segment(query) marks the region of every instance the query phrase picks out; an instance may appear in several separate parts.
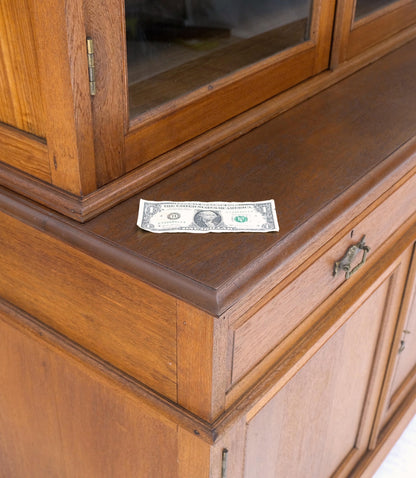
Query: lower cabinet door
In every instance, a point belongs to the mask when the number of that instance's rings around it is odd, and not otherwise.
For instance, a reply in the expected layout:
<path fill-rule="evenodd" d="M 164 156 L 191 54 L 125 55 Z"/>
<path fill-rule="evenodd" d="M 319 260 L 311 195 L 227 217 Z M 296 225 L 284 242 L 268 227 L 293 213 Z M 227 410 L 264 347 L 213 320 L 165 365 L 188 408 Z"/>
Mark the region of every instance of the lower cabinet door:
<path fill-rule="evenodd" d="M 411 265 L 407 279 L 405 291 L 401 308 L 399 323 L 397 328 L 396 337 L 393 345 L 384 393 L 387 397 L 383 402 L 383 409 L 378 430 L 382 429 L 392 417 L 404 401 L 416 388 L 416 246 L 415 244 Z"/>
<path fill-rule="evenodd" d="M 132 383 L 112 373 L 78 348 L 71 345 L 7 304 L 0 299 L 0 478 L 209 478 L 209 445 L 182 426 L 180 421 L 171 419 L 174 415 L 161 413 L 155 402 L 143 400 L 143 393 L 135 393 Z"/>
<path fill-rule="evenodd" d="M 354 466 L 367 450 L 399 309 L 407 268 L 407 259 L 400 258 L 388 270 L 384 271 L 349 309 L 341 315 L 340 320 L 343 324 L 306 364 L 275 394 L 263 399 L 247 416 L 244 473 L 244 478 L 274 478 L 278 477 L 303 478 L 323 478 L 331 476 L 348 476 Z"/>
<path fill-rule="evenodd" d="M 404 327 L 401 332 L 400 343 L 398 350 L 398 358 L 392 384 L 392 393 L 398 392 L 399 387 L 403 386 L 416 375 L 416 257 L 413 257 L 412 265 L 406 289 L 405 304 L 403 312 L 405 316 Z"/>

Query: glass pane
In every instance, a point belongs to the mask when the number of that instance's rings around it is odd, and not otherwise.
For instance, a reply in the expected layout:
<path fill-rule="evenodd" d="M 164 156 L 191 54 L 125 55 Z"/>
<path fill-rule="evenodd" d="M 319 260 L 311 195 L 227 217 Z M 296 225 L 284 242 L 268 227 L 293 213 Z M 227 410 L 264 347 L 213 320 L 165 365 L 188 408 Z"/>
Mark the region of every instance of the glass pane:
<path fill-rule="evenodd" d="M 125 0 L 130 114 L 135 116 L 205 85 L 239 69 L 300 43 L 308 39 L 312 0 Z"/>
<path fill-rule="evenodd" d="M 355 20 L 358 20 L 366 16 L 371 13 L 388 5 L 395 3 L 396 0 L 356 0 Z"/>

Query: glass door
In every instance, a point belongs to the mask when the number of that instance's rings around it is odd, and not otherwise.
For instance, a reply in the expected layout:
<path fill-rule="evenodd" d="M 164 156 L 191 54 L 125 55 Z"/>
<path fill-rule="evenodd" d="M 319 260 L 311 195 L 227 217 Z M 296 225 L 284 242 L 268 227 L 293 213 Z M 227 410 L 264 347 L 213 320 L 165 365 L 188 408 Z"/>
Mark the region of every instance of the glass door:
<path fill-rule="evenodd" d="M 272 97 L 328 67 L 335 0 L 124 0 L 127 52 L 129 129 L 126 144 L 127 170 L 158 156 Z"/>
<path fill-rule="evenodd" d="M 399 34 L 402 34 L 405 42 L 408 34 L 404 31 L 416 22 L 416 0 L 346 0 L 338 5 L 337 12 L 336 32 L 334 38 L 334 46 L 332 60 L 332 66 L 350 59 L 381 43 L 385 40 L 394 41 L 392 37 L 396 36 L 398 46 L 400 42 Z"/>
<path fill-rule="evenodd" d="M 209 0 L 126 0 L 126 26 L 130 117 L 133 118 L 165 103 L 194 91 L 217 80 L 310 39 L 311 9 L 311 0 Z"/>
<path fill-rule="evenodd" d="M 395 4 L 396 0 L 356 0 L 355 12 L 354 19 L 356 21 L 367 16 L 368 15 L 380 10 L 389 5 Z"/>

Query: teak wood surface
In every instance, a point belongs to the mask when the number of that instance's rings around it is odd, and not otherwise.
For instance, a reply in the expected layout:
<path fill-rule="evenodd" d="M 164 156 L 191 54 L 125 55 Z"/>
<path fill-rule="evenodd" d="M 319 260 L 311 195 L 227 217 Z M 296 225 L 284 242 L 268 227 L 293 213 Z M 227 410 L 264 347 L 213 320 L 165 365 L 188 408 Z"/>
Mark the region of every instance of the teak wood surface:
<path fill-rule="evenodd" d="M 44 138 L 46 133 L 45 128 L 45 112 L 40 85 L 40 77 L 38 55 L 33 22 L 30 13 L 31 0 L 3 0 L 0 7 L 0 122 L 4 123 L 37 136 Z"/>
<path fill-rule="evenodd" d="M 294 48 L 252 64 L 242 72 L 234 71 L 217 81 L 191 92 L 187 91 L 185 103 L 181 99 L 168 102 L 133 122 L 129 121 L 124 2 L 120 0 L 73 0 L 69 6 L 57 0 L 19 0 L 13 3 L 8 0 L 0 11 L 0 21 L 3 26 L 0 48 L 2 98 L 0 105 L 0 120 L 8 125 L 46 139 L 51 177 L 36 175 L 29 164 L 9 162 L 6 154 L 2 161 L 54 185 L 59 211 L 59 189 L 74 195 L 73 202 L 79 207 L 84 197 L 135 168 L 163 153 L 254 106 L 328 67 L 334 0 L 315 0 L 313 8 L 309 40 Z M 94 44 L 96 83 L 96 95 L 90 97 L 86 44 L 86 37 L 92 37 Z M 35 181 L 39 196 L 47 194 L 48 189 Z M 241 87 L 247 92 L 242 96 Z"/>
<path fill-rule="evenodd" d="M 212 313 L 221 314 L 248 292 L 251 283 L 267 277 L 271 269 L 293 260 L 300 261 L 299 250 L 295 259 L 291 252 L 295 236 L 302 233 L 318 237 L 328 224 L 328 209 L 320 224 L 311 225 L 311 218 L 317 219 L 326 206 L 333 208 L 339 200 L 339 207 L 346 208 L 361 200 L 369 200 L 371 185 L 365 182 L 374 175 L 388 174 L 384 168 L 396 169 L 393 163 L 400 161 L 400 147 L 407 149 L 410 170 L 414 160 L 414 126 L 416 119 L 416 98 L 412 91 L 416 71 L 415 44 L 411 43 L 367 68 L 213 153 L 182 171 L 85 224 L 84 230 L 120 245 L 131 254 L 131 258 L 153 263 L 151 274 L 158 274 L 158 283 L 161 287 L 164 273 L 170 291 Z M 281 230 L 267 235 L 239 234 L 197 237 L 183 234 L 154 236 L 137 228 L 135 222 L 140 197 L 154 200 L 253 201 L 269 198 L 275 199 Z M 339 218 L 339 212 L 334 212 L 334 219 Z"/>
<path fill-rule="evenodd" d="M 358 55 L 367 49 L 385 39 L 393 36 L 399 32 L 414 25 L 416 17 L 416 2 L 413 0 L 400 0 L 394 1 L 390 4 L 371 13 L 358 20 L 354 20 L 356 0 L 347 0 L 338 4 L 336 17 L 331 64 L 334 69 L 338 64 L 348 60 Z"/>
<path fill-rule="evenodd" d="M 298 450 L 298 435 L 293 435 L 293 426 L 299 426 L 304 440 L 328 440 L 334 431 L 339 440 L 331 442 L 331 453 L 324 462 L 315 458 L 321 454 L 303 455 L 302 462 L 320 470 L 337 465 L 345 458 L 337 476 L 351 476 L 348 472 L 365 450 L 367 436 L 371 427 L 371 411 L 377 402 L 377 392 L 382 382 L 379 377 L 383 373 L 390 339 L 395 323 L 393 319 L 400 304 L 400 291 L 405 280 L 411 250 L 402 251 L 409 238 L 404 234 L 386 254 L 381 255 L 375 265 L 331 311 L 329 316 L 315 328 L 294 356 L 284 359 L 289 362 L 285 378 L 281 365 L 272 372 L 276 377 L 263 383 L 262 394 L 254 387 L 250 397 L 234 411 L 235 417 L 215 433 L 212 450 L 199 438 L 201 426 L 190 418 L 166 410 L 166 405 L 126 383 L 125 378 L 115 375 L 108 364 L 101 363 L 25 315 L 1 301 L 0 306 L 0 325 L 8 346 L 2 349 L 4 367 L 0 371 L 7 393 L 2 395 L 2 408 L 8 412 L 1 418 L 8 440 L 1 442 L 4 468 L 20 478 L 31 468 L 33 477 L 59 470 L 69 477 L 75 473 L 85 477 L 100 470 L 101 476 L 111 476 L 113 469 L 128 476 L 146 476 L 153 473 L 180 478 L 209 475 L 209 469 L 218 470 L 221 451 L 226 447 L 230 454 L 228 476 L 241 477 L 243 462 L 251 471 L 247 476 L 257 476 L 258 466 L 266 466 L 266 460 L 259 460 L 258 442 L 252 438 L 256 430 L 274 434 L 277 429 L 285 439 L 287 454 L 292 455 Z M 320 407 L 325 396 L 333 418 L 345 419 L 345 411 L 339 404 L 350 402 L 348 427 L 349 441 L 342 440 L 336 419 L 326 428 L 327 408 Z M 322 414 L 319 435 L 309 436 L 303 420 L 311 425 L 307 411 Z M 269 453 L 265 472 L 268 477 L 274 468 L 285 464 L 280 460 L 275 463 L 276 453 Z M 316 397 L 299 393 L 314 380 Z M 28 442 L 40 436 L 46 436 L 37 446 L 28 448 Z M 297 401 L 306 416 L 296 415 L 293 400 Z M 355 379 L 354 396 L 344 391 Z M 321 375 L 320 387 L 316 387 L 315 378 L 316 367 Z M 362 407 L 366 410 L 364 424 L 360 418 Z M 247 432 L 249 447 L 242 447 Z M 283 399 L 285 412 L 282 418 L 280 404 Z M 339 400 L 333 400 L 334 389 L 339 394 Z M 96 405 L 109 413 L 100 414 Z M 95 445 L 84 447 L 91 439 Z M 344 376 L 337 371 L 338 366 L 342 368 Z M 269 427 L 278 420 L 280 426 Z M 414 226 L 409 237 L 415 237 Z M 306 398 L 308 406 L 301 406 Z M 359 451 L 353 444 L 360 444 Z M 266 440 L 270 447 L 274 442 Z M 384 329 L 379 329 L 382 320 Z M 361 351 L 357 354 L 358 343 Z"/>
<path fill-rule="evenodd" d="M 176 349 L 177 333 L 186 348 L 186 330 L 205 348 L 206 356 L 212 355 L 212 345 L 221 343 L 218 355 L 229 365 L 229 339 L 235 340 L 234 378 L 239 379 L 290 332 L 290 326 L 277 336 L 266 305 L 280 290 L 275 285 L 288 277 L 281 304 L 293 303 L 297 288 L 297 277 L 321 256 L 327 261 L 328 289 L 322 288 L 323 295 L 314 293 L 311 308 L 291 314 L 297 323 L 332 292 L 341 279 L 331 282 L 332 264 L 350 243 L 351 226 L 359 226 L 356 234 L 367 233 L 376 248 L 413 213 L 412 202 L 407 202 L 413 193 L 415 99 L 412 91 L 415 51 L 410 44 L 356 74 L 159 184 L 81 226 L 5 191 L 1 203 L 8 229 L 3 230 L 4 266 L 21 286 L 16 288 L 5 278 L 2 287 L 2 296 L 37 317 L 144 383 L 196 413 L 212 419 L 224 408 L 224 392 L 233 379 L 222 375 L 220 364 L 204 360 L 204 355 L 196 356 L 193 373 L 201 366 L 200 383 L 194 383 L 195 378 L 180 359 L 184 352 Z M 281 232 L 264 235 L 242 234 L 192 236 L 188 235 L 154 235 L 139 230 L 136 225 L 138 199 L 142 196 L 150 199 L 255 200 L 267 197 L 276 199 Z M 270 327 L 274 332 L 249 353 L 247 366 L 240 357 L 244 357 L 251 324 L 260 324 L 262 312 L 266 318 L 264 332 Z M 77 294 L 78 281 L 88 283 L 88 291 L 107 304 L 97 319 L 93 317 L 97 302 L 90 301 L 87 315 L 82 305 L 87 293 Z M 221 336 L 222 320 L 229 320 L 237 332 L 234 338 Z M 146 304 L 158 304 L 167 325 L 153 323 L 152 317 L 158 316 Z M 25 238 L 29 238 L 42 254 L 26 257 Z M 144 348 L 136 349 L 131 335 L 135 326 L 142 336 Z M 188 328 L 176 320 L 178 307 L 192 319 Z M 77 297 L 71 318 L 65 305 L 71 296 Z M 21 240 L 10 243 L 7 230 L 15 229 Z M 368 220 L 369 231 L 360 223 L 374 209 L 374 217 Z M 107 337 L 106 332 L 114 325 L 114 315 L 121 326 Z M 37 278 L 42 263 L 55 264 Z M 304 276 L 301 288 L 308 287 L 308 274 L 313 274 L 313 268 Z M 211 393 L 213 376 L 218 380 L 218 392 Z M 204 391 L 199 398 L 188 393 L 199 388 Z M 29 290 L 37 290 L 42 300 L 32 298 Z M 49 284 L 53 287 L 54 294 L 42 294 Z M 163 334 L 169 330 L 170 341 L 163 343 Z M 207 311 L 206 316 L 194 313 L 195 308 Z M 131 298 L 127 292 L 128 288 L 139 291 Z M 132 312 L 138 315 L 131 330 Z M 332 244 L 338 243 L 337 248 L 327 256 Z M 165 292 L 153 291 L 145 282 Z M 97 335 L 104 338 L 97 349 Z M 124 347 L 112 347 L 113 339 Z M 73 271 L 67 278 L 68 263 Z M 158 361 L 159 352 L 166 360 Z M 266 307 L 259 315 L 260 304 Z M 199 320 L 206 330 L 197 326 Z M 398 211 L 390 217 L 388 211 Z"/>
<path fill-rule="evenodd" d="M 122 476 L 126 478 L 156 476 L 178 478 L 209 477 L 209 444 L 193 432 L 200 425 L 193 419 L 173 414 L 164 406 L 165 412 L 135 387 L 115 373 L 109 374 L 108 366 L 98 363 L 68 342 L 58 338 L 44 327 L 34 323 L 26 316 L 0 299 L 0 326 L 2 341 L 0 356 L 0 375 L 2 382 L 0 425 L 0 471 L 2 478 L 44 478 L 48 476 L 71 477 L 76 476 L 84 478 Z"/>
<path fill-rule="evenodd" d="M 255 435 L 276 437 L 280 432 L 292 457 L 300 449 L 291 431 L 295 427 L 306 441 L 316 439 L 308 434 L 310 424 L 318 431 L 319 443 L 333 445 L 330 461 L 312 464 L 317 473 L 330 473 L 329 466 L 338 468 L 338 476 L 347 476 L 369 447 L 382 450 L 386 427 L 403 423 L 415 398 L 412 375 L 405 393 L 394 407 L 394 414 L 382 430 L 371 427 L 376 414 L 384 426 L 385 372 L 395 365 L 392 349 L 399 337 L 395 330 L 412 307 L 413 283 L 405 283 L 416 236 L 415 185 L 416 158 L 414 77 L 416 65 L 413 42 L 226 146 L 166 180 L 82 225 L 4 188 L 0 189 L 1 225 L 0 327 L 7 346 L 1 349 L 0 374 L 8 393 L 0 396 L 5 412 L 0 418 L 7 435 L 0 435 L 6 470 L 15 475 L 55 473 L 110 476 L 117 471 L 127 476 L 170 476 L 180 478 L 219 476 L 224 448 L 229 451 L 229 477 L 257 475 L 259 448 Z M 269 234 L 185 235 L 155 235 L 139 230 L 135 224 L 139 197 L 152 199 L 249 200 L 275 198 L 282 232 Z M 371 250 L 366 264 L 350 280 L 332 277 L 332 267 L 348 246 L 360 240 L 367 233 Z M 309 401 L 300 394 L 321 371 L 327 375 Z M 262 336 L 263 329 L 276 332 L 285 320 L 292 324 L 282 334 Z M 270 453 L 266 474 L 284 464 Z M 309 299 L 304 308 L 294 303 L 300 294 Z M 347 407 L 350 377 L 354 401 Z M 47 437 L 43 443 L 34 442 L 38 431 Z M 331 412 L 321 407 L 320 389 Z M 348 440 L 338 433 L 346 425 Z M 322 291 L 313 282 L 316 271 Z M 152 447 L 157 443 L 164 447 L 160 453 Z M 366 321 L 374 310 L 376 320 Z M 340 441 L 329 439 L 334 431 Z"/>
<path fill-rule="evenodd" d="M 386 312 L 387 303 L 395 293 L 390 284 L 397 270 L 393 270 L 366 298 L 337 332 L 289 382 L 248 420 L 245 471 L 247 476 L 260 476 L 271 478 L 279 476 L 331 476 L 338 470 L 337 476 L 347 476 L 352 467 L 365 452 L 372 426 L 370 409 L 374 409 L 376 405 L 382 376 L 384 372 L 382 365 L 386 363 L 386 353 L 380 355 L 383 342 L 389 340 L 394 322 L 390 320 L 390 332 L 380 338 L 381 333 L 391 315 Z M 406 273 L 405 266 L 401 272 L 401 285 L 397 284 L 398 290 L 403 283 Z M 296 452 L 299 448 L 299 440 L 304 448 L 295 461 Z M 309 420 L 313 421 L 310 427 L 304 427 Z M 348 412 L 348 421 L 344 420 Z M 375 362 L 381 367 L 374 367 Z"/>
<path fill-rule="evenodd" d="M 250 49 L 257 50 L 248 67 L 231 71 L 224 68 L 220 78 L 195 89 L 191 87 L 184 93 L 129 120 L 129 114 L 134 108 L 134 94 L 129 95 L 126 52 L 124 2 L 120 0 L 74 0 L 68 8 L 57 0 L 20 0 L 12 9 L 7 3 L 0 14 L 7 27 L 1 49 L 1 60 L 5 67 L 1 80 L 10 94 L 8 103 L 0 103 L 0 117 L 8 126 L 0 126 L 0 183 L 13 190 L 81 222 L 86 221 L 140 191 L 183 168 L 230 141 L 351 74 L 386 53 L 416 37 L 414 1 L 398 1 L 378 14 L 361 20 L 351 29 L 352 1 L 317 0 L 313 2 L 309 39 L 259 61 L 254 61 L 264 48 L 260 39 L 250 40 Z M 86 36 L 95 40 L 96 94 L 92 98 L 89 94 Z M 20 60 L 20 47 L 10 50 L 15 39 L 12 33 L 22 24 L 28 25 L 24 54 Z M 16 159 L 23 141 L 37 152 L 29 157 L 25 150 Z M 21 121 L 42 124 L 41 130 L 22 125 Z M 337 6 L 336 30 L 333 37 L 335 2 Z M 47 155 L 39 153 L 46 143 Z M 25 135 L 25 130 L 36 135 L 32 137 Z M 10 137 L 10 124 L 15 129 Z M 41 119 L 30 118 L 36 113 Z M 192 66 L 185 67 L 188 75 Z M 206 71 L 208 59 L 203 64 Z"/>
<path fill-rule="evenodd" d="M 284 267 L 291 271 L 308 259 L 303 246 L 313 238 L 315 245 L 323 245 L 331 222 L 334 226 L 356 216 L 393 185 L 399 176 L 411 171 L 414 164 L 415 141 L 414 136 L 416 97 L 412 93 L 416 64 L 414 43 L 410 43 L 354 75 L 201 160 L 182 171 L 83 225 L 79 225 L 39 208 L 40 227 L 120 268 L 129 273 L 215 315 L 221 314 L 248 294 L 254 283 L 266 282 L 272 271 Z M 264 235 L 244 234 L 195 237 L 188 235 L 155 235 L 139 230 L 136 225 L 139 197 L 168 200 L 258 200 L 271 197 L 275 199 L 281 227 L 281 232 Z M 385 177 L 384 184 L 376 181 L 380 177 Z M 40 219 L 46 213 L 47 220 Z"/>

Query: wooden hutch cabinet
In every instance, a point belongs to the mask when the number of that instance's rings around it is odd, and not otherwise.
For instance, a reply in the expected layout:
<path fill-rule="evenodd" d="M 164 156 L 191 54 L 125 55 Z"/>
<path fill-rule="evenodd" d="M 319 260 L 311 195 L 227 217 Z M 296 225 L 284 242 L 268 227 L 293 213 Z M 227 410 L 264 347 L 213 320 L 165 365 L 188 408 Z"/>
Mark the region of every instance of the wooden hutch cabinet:
<path fill-rule="evenodd" d="M 0 9 L 0 478 L 276 478 L 370 477 L 416 411 L 416 0 L 389 0 L 198 0 L 3 0 Z M 184 201 L 275 201 L 281 231 L 264 234 L 151 234 L 136 226 L 139 199 Z"/>

